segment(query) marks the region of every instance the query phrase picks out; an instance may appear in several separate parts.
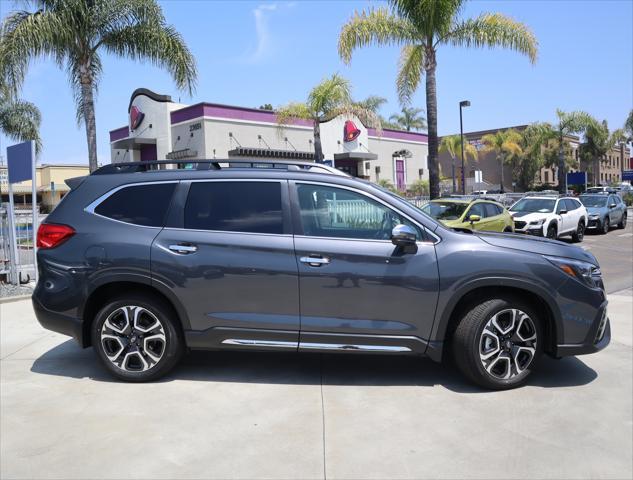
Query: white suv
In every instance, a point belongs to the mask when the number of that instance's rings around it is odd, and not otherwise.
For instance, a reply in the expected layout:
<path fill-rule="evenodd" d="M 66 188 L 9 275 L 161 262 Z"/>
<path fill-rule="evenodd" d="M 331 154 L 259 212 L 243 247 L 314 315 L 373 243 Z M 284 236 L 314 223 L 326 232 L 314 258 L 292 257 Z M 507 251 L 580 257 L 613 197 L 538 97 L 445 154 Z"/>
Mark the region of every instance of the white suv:
<path fill-rule="evenodd" d="M 572 239 L 577 242 L 582 241 L 588 220 L 587 210 L 580 201 L 571 197 L 531 196 L 522 198 L 513 205 L 509 210 L 515 222 L 515 232 L 526 233 L 539 236 L 545 236 L 552 239 L 556 239 L 562 236 L 571 235 Z"/>

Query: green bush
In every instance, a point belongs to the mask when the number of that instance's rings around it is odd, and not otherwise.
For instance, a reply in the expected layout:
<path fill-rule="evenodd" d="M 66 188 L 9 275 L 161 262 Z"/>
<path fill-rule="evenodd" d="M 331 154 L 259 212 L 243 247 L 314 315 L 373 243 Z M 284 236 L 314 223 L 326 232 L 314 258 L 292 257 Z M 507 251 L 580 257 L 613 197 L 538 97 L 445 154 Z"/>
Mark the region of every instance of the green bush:
<path fill-rule="evenodd" d="M 633 206 L 633 193 L 627 193 L 623 195 L 623 200 L 627 206 Z"/>

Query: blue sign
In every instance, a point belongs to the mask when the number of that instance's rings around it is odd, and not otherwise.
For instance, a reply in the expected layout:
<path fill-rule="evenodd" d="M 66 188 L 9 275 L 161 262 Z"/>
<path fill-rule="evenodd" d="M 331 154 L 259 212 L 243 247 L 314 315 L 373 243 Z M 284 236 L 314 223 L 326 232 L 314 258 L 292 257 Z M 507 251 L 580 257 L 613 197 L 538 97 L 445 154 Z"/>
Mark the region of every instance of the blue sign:
<path fill-rule="evenodd" d="M 624 170 L 622 176 L 622 180 L 629 181 L 633 182 L 633 170 Z"/>
<path fill-rule="evenodd" d="M 575 172 L 571 173 L 567 173 L 567 184 L 570 185 L 585 185 L 587 182 L 587 176 L 586 172 Z"/>
<path fill-rule="evenodd" d="M 32 174 L 33 162 L 35 161 L 34 142 L 28 141 L 7 147 L 8 175 L 9 183 L 16 183 L 32 179 Z"/>

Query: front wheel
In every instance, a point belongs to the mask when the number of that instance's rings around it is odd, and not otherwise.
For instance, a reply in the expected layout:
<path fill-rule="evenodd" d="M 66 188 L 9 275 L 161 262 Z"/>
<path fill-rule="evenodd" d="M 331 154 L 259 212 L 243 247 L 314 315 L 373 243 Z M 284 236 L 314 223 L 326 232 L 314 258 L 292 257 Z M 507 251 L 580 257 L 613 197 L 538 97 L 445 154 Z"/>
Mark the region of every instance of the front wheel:
<path fill-rule="evenodd" d="M 585 224 L 583 220 L 580 220 L 578 224 L 576 231 L 572 234 L 572 240 L 575 242 L 582 242 L 583 238 L 584 238 L 585 228 Z"/>
<path fill-rule="evenodd" d="M 557 239 L 557 229 L 556 225 L 549 225 L 547 229 L 546 237 L 550 239 Z"/>
<path fill-rule="evenodd" d="M 477 384 L 486 388 L 501 390 L 517 387 L 525 382 L 542 351 L 544 341 L 539 318 L 529 305 L 518 298 L 509 297 L 491 299 L 472 307 L 460 320 L 454 333 L 452 346 L 456 364 L 465 376 Z"/>
<path fill-rule="evenodd" d="M 95 317 L 91 330 L 92 344 L 101 362 L 110 373 L 118 379 L 130 382 L 141 382 L 155 380 L 169 372 L 178 362 L 184 351 L 184 344 L 172 309 L 162 301 L 153 297 L 142 295 L 127 295 L 112 300 L 102 307 Z"/>
<path fill-rule="evenodd" d="M 602 234 L 606 234 L 609 232 L 610 228 L 610 221 L 609 216 L 606 216 L 602 223 L 601 228 L 601 232 Z"/>

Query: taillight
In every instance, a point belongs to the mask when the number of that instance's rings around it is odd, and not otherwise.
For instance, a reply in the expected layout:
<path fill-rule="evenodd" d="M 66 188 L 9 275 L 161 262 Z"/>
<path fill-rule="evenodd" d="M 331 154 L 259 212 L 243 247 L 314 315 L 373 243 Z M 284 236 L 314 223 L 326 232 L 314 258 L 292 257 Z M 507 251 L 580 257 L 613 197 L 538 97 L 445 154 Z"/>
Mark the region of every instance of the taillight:
<path fill-rule="evenodd" d="M 57 247 L 75 234 L 75 230 L 70 226 L 58 224 L 43 223 L 38 227 L 37 238 L 37 247 L 41 249 L 48 249 Z"/>

